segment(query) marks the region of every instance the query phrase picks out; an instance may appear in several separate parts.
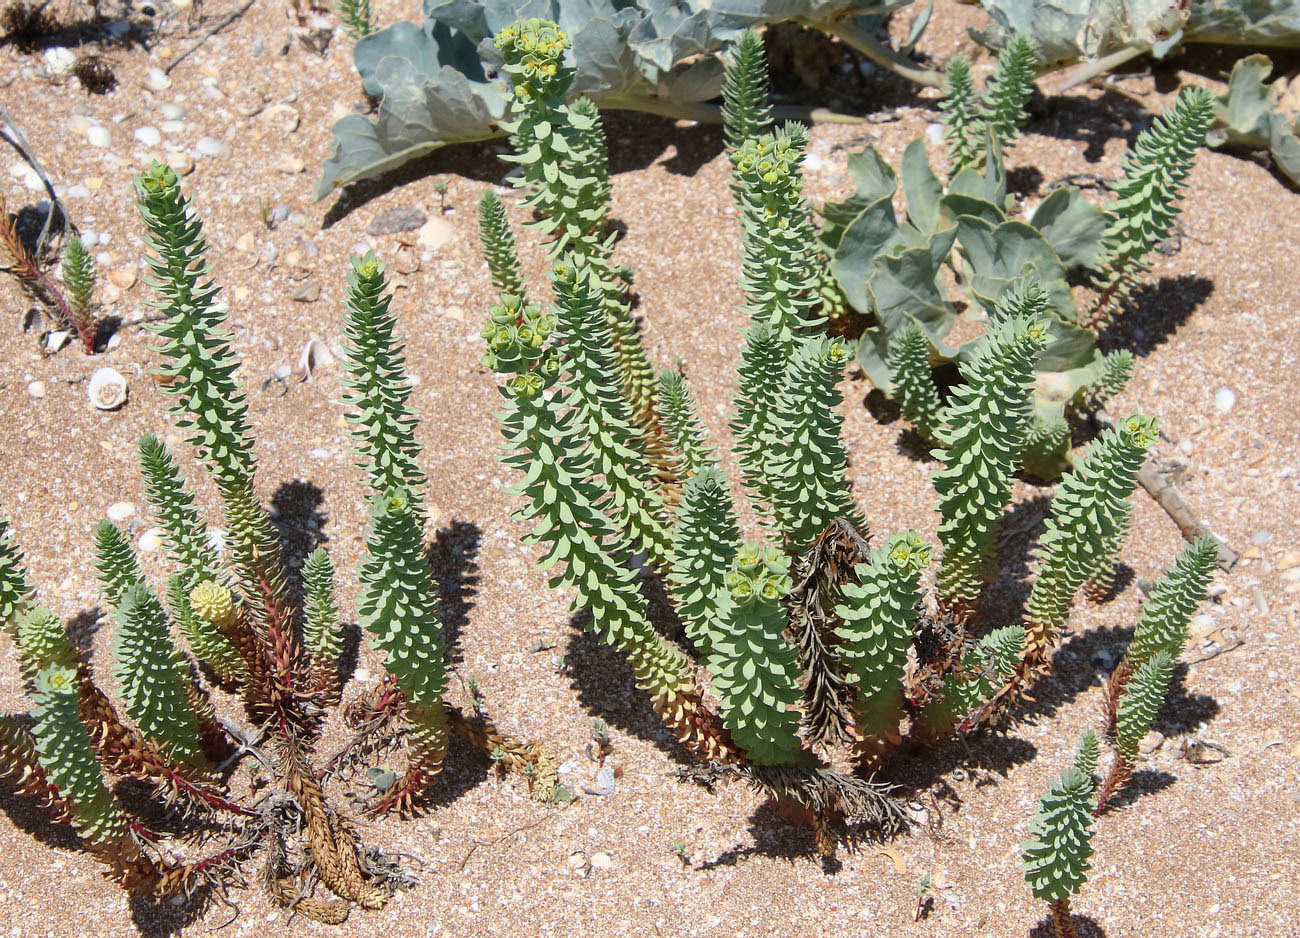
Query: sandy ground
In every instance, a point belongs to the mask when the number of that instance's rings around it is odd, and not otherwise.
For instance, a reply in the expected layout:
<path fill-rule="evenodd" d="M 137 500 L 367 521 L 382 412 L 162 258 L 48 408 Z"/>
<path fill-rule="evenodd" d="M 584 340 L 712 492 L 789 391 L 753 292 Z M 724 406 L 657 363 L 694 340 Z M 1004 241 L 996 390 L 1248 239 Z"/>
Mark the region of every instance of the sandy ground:
<path fill-rule="evenodd" d="M 184 13 L 144 47 L 110 49 L 120 87 L 102 98 L 42 77 L 38 58 L 0 48 L 0 101 L 27 131 L 84 230 L 96 233 L 108 313 L 124 320 L 118 346 L 90 360 L 73 347 L 45 360 L 16 325 L 23 305 L 11 281 L 0 280 L 7 324 L 0 332 L 0 515 L 11 519 L 45 603 L 71 618 L 102 604 L 90 570 L 90 526 L 118 501 L 141 506 L 129 523 L 137 540 L 148 531 L 133 453 L 143 431 L 171 434 L 141 318 L 146 313 L 130 179 L 151 157 L 181 153 L 196 166 L 184 181 L 204 214 L 250 396 L 263 489 L 302 547 L 325 542 L 333 552 L 350 612 L 364 527 L 361 489 L 344 434 L 335 365 L 319 369 L 310 383 L 274 381 L 311 337 L 337 342 L 347 253 L 368 243 L 391 265 L 406 332 L 433 512 L 444 546 L 438 558 L 463 675 L 476 675 L 501 725 L 555 747 L 570 785 L 590 784 L 592 767 L 581 754 L 593 716 L 610 723 L 621 778 L 614 793 L 559 808 L 531 804 L 518 780 L 499 778 L 468 752 L 452 756 L 439 806 L 421 821 L 368 824 L 365 838 L 419 858 L 420 885 L 378 913 L 353 913 L 349 935 L 990 936 L 1042 935 L 1044 909 L 1028 895 L 1015 860 L 1034 802 L 1098 712 L 1101 675 L 1121 651 L 1139 604 L 1135 579 L 1154 579 L 1182 546 L 1173 523 L 1139 494 L 1124 591 L 1107 605 L 1079 605 L 1054 675 L 1009 734 L 900 758 L 899 777 L 946 795 L 938 835 L 917 831 L 879 850 L 868 848 L 826 867 L 810 858 L 809 836 L 738 787 L 708 794 L 667 777 L 684 760 L 614 655 L 568 626 L 567 598 L 547 592 L 502 490 L 512 479 L 494 460 L 496 381 L 477 364 L 489 281 L 477 253 L 473 208 L 481 192 L 506 172 L 489 145 L 434 156 L 398 179 L 312 204 L 309 195 L 333 119 L 361 97 L 344 38 L 320 56 L 286 40 L 288 21 L 281 7 L 261 2 L 176 69 L 169 89 L 150 90 L 147 73 L 185 46 Z M 1157 725 L 1168 740 L 1145 759 L 1142 795 L 1100 823 L 1093 876 L 1075 905 L 1091 935 L 1158 937 L 1293 935 L 1300 801 L 1296 788 L 1300 573 L 1300 415 L 1291 386 L 1300 355 L 1294 247 L 1300 240 L 1296 195 L 1258 164 L 1207 152 L 1195 169 L 1178 253 L 1160 258 L 1136 309 L 1105 341 L 1140 350 L 1137 379 L 1112 409 L 1155 415 L 1167 436 L 1155 457 L 1178 474 L 1180 491 L 1243 556 L 1196 629 L 1183 679 Z M 718 130 L 621 115 L 609 123 L 616 174 L 614 214 L 629 228 L 620 256 L 635 266 L 648 344 L 658 361 L 684 360 L 712 430 L 722 433 L 739 342 L 737 237 Z M 230 917 L 223 908 L 192 924 L 173 911 L 131 906 L 69 833 L 51 828 L 26 800 L 0 793 L 0 933 L 19 936 L 200 933 Z M 1188 73 L 1170 65 L 1039 104 L 1010 161 L 1027 199 L 1067 172 L 1117 176 L 1123 150 L 1180 81 L 1214 82 L 1230 59 Z M 918 456 L 898 422 L 878 422 L 867 405 L 868 383 L 846 380 L 845 429 L 859 501 L 877 533 L 914 527 L 932 539 L 938 522 L 926 477 L 936 464 Z M 871 140 L 892 160 L 936 118 L 935 95 L 877 78 L 837 104 L 896 120 L 813 128 L 808 181 L 815 200 L 845 194 L 845 155 Z M 431 249 L 408 235 L 367 235 L 381 211 L 412 207 L 439 218 L 435 179 L 446 179 L 447 242 Z M 1016 596 L 1047 488 L 1019 485 L 1001 592 Z M 242 913 L 223 934 L 325 934 L 330 928 L 287 916 L 254 890 L 232 894 Z M 937 59 L 974 47 L 962 30 L 982 14 L 944 1 L 922 47 Z M 119 368 L 131 381 L 128 405 L 108 414 L 89 407 L 85 383 L 99 365 Z M 0 709 L 26 709 L 10 643 L 0 638 Z M 1190 765 L 1178 744 L 1192 739 L 1221 745 L 1231 754 L 1213 765 Z M 929 871 L 936 886 L 928 916 L 914 925 L 917 881 Z M 7 171 L 0 180 L 14 210 L 40 197 Z M 271 231 L 261 223 L 259 198 L 290 213 Z M 175 119 L 157 146 L 133 133 Z M 96 662 L 107 682 L 107 629 L 98 630 Z M 89 122 L 108 128 L 108 147 L 88 143 Z M 142 555 L 151 576 L 164 574 L 158 551 Z M 380 666 L 366 653 L 355 689 Z M 1226 414 L 1214 402 L 1223 387 L 1236 396 Z M 314 303 L 291 298 L 310 285 L 320 288 Z M 381 9 L 386 23 L 415 9 Z"/>

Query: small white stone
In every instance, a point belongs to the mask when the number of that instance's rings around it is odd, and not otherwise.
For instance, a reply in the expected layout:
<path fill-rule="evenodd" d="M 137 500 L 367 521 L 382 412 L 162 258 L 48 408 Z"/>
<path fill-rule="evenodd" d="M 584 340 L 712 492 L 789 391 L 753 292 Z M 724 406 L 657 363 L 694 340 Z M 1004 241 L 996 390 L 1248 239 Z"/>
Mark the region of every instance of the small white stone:
<path fill-rule="evenodd" d="M 159 110 L 162 117 L 166 120 L 181 120 L 186 114 L 185 108 L 181 104 L 174 102 L 170 102 L 162 104 Z"/>
<path fill-rule="evenodd" d="M 152 126 L 144 126 L 137 128 L 134 132 L 134 138 L 145 146 L 151 147 L 159 145 L 161 141 L 161 134 L 159 130 Z"/>
<path fill-rule="evenodd" d="M 43 399 L 46 395 L 46 385 L 44 381 L 31 381 L 27 386 L 27 391 L 30 397 L 37 399 Z"/>
<path fill-rule="evenodd" d="M 87 131 L 87 138 L 89 143 L 93 146 L 100 148 L 106 148 L 110 146 L 112 141 L 111 135 L 108 129 L 101 125 L 93 125 Z"/>
<path fill-rule="evenodd" d="M 455 238 L 455 230 L 450 224 L 439 218 L 435 217 L 427 221 L 418 231 L 416 237 L 418 242 L 422 247 L 432 250 L 436 250 L 446 245 Z"/>
<path fill-rule="evenodd" d="M 608 854 L 601 852 L 591 854 L 590 863 L 593 868 L 600 869 L 609 869 L 612 865 L 612 859 Z"/>
<path fill-rule="evenodd" d="M 138 549 L 143 553 L 151 553 L 159 549 L 162 543 L 162 533 L 160 529 L 156 527 L 149 527 L 141 536 L 138 542 Z"/>
<path fill-rule="evenodd" d="M 223 155 L 226 150 L 225 144 L 221 141 L 211 136 L 204 136 L 197 141 L 196 148 L 201 155 L 212 157 Z"/>
<path fill-rule="evenodd" d="M 945 130 L 943 125 L 939 123 L 932 123 L 926 126 L 925 134 L 930 143 L 937 146 L 942 144 Z"/>
<path fill-rule="evenodd" d="M 1214 403 L 1219 412 L 1225 414 L 1231 411 L 1235 405 L 1236 401 L 1236 393 L 1227 387 L 1224 387 L 1215 392 Z"/>
<path fill-rule="evenodd" d="M 163 133 L 169 135 L 175 135 L 183 133 L 186 129 L 186 124 L 180 120 L 167 120 L 160 123 L 160 128 Z"/>
<path fill-rule="evenodd" d="M 55 77 L 64 77 L 72 71 L 77 61 L 77 55 L 65 47 L 53 47 L 43 52 L 43 57 L 46 67 L 51 75 Z"/>
<path fill-rule="evenodd" d="M 171 80 L 162 68 L 154 66 L 150 71 L 147 80 L 147 84 L 150 89 L 156 91 L 165 90 L 171 86 Z"/>
<path fill-rule="evenodd" d="M 803 168 L 809 171 L 820 171 L 825 165 L 823 158 L 817 154 L 813 153 L 808 153 L 803 161 Z"/>
<path fill-rule="evenodd" d="M 106 512 L 107 518 L 111 521 L 118 524 L 124 523 L 136 513 L 136 507 L 134 503 L 126 501 L 121 502 L 117 502 L 109 506 Z"/>

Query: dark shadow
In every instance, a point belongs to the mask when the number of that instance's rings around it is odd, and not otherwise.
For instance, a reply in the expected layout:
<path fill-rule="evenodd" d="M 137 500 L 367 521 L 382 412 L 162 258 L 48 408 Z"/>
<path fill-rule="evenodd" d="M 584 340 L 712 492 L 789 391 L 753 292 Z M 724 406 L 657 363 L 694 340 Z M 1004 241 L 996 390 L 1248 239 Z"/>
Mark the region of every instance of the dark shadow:
<path fill-rule="evenodd" d="M 1202 725 L 1216 717 L 1222 710 L 1216 699 L 1208 695 L 1188 693 L 1185 682 L 1188 672 L 1188 664 L 1178 663 L 1174 667 L 1164 703 L 1152 722 L 1152 729 L 1168 737 L 1182 735 L 1198 731 Z"/>
<path fill-rule="evenodd" d="M 723 152 L 725 144 L 721 125 L 702 123 L 680 128 L 670 119 L 633 111 L 604 111 L 603 116 L 609 153 L 611 173 L 619 173 L 646 168 L 658 162 L 669 146 L 674 148 L 675 154 L 661 163 L 673 175 L 692 177 L 700 168 Z"/>
<path fill-rule="evenodd" d="M 1030 119 L 1025 127 L 1028 132 L 1063 140 L 1076 141 L 1085 143 L 1084 159 L 1091 164 L 1104 160 L 1106 143 L 1117 137 L 1123 138 L 1130 147 L 1140 132 L 1148 127 L 1153 115 L 1142 103 L 1112 88 L 1106 88 L 1099 98 L 1094 99 L 1072 94 L 1053 95 L 1030 107 Z"/>
<path fill-rule="evenodd" d="M 865 396 L 863 400 L 863 405 L 877 423 L 888 426 L 903 418 L 898 403 L 888 398 L 877 388 L 873 387 Z"/>
<path fill-rule="evenodd" d="M 585 629 L 590 613 L 584 610 L 570 621 L 571 633 L 565 654 L 566 673 L 581 705 L 591 714 L 624 733 L 655 745 L 675 760 L 684 764 L 692 763 L 695 758 L 680 745 L 650 704 L 648 696 L 637 688 L 630 668 L 622 655 Z"/>
<path fill-rule="evenodd" d="M 97 606 L 79 612 L 66 622 L 65 629 L 69 642 L 81 663 L 91 664 L 94 639 L 105 617 L 111 613 Z"/>
<path fill-rule="evenodd" d="M 1086 915 L 1072 914 L 1071 918 L 1077 931 L 1078 938 L 1106 938 L 1106 932 L 1096 920 Z M 1051 918 L 1047 917 L 1039 921 L 1029 934 L 1029 938 L 1060 938 Z"/>
<path fill-rule="evenodd" d="M 1159 769 L 1144 768 L 1135 771 L 1123 789 L 1108 801 L 1104 816 L 1135 803 L 1144 797 L 1155 794 L 1172 786 L 1177 780 L 1177 776 Z"/>
<path fill-rule="evenodd" d="M 447 526 L 439 529 L 428 551 L 428 560 L 438 585 L 441 616 L 447 660 L 453 665 L 462 661 L 461 638 L 472 611 L 480 577 L 477 559 L 481 546 L 482 530 L 472 522 L 454 520 Z"/>
<path fill-rule="evenodd" d="M 1113 626 L 1094 629 L 1071 635 L 1063 641 L 1053 653 L 1047 675 L 1033 686 L 1033 700 L 1023 699 L 1012 711 L 1012 723 L 1050 716 L 1090 688 L 1101 684 L 1121 658 L 1133 634 L 1132 626 Z"/>
<path fill-rule="evenodd" d="M 70 826 L 53 823 L 49 810 L 42 807 L 36 799 L 16 793 L 7 778 L 0 782 L 0 811 L 4 812 L 17 828 L 27 833 L 43 845 L 57 849 L 72 851 L 80 849 L 82 844 L 80 838 Z M 33 721 L 28 713 L 13 714 L 12 720 L 30 733 Z"/>
<path fill-rule="evenodd" d="M 665 638 L 686 648 L 692 647 L 685 631 L 685 626 L 676 612 L 663 578 L 653 573 L 643 573 L 638 580 L 643 595 L 647 601 L 647 617 L 656 630 Z"/>
<path fill-rule="evenodd" d="M 1121 562 L 1117 564 L 1111 583 L 1102 591 L 1094 595 L 1089 595 L 1089 601 L 1096 605 L 1104 605 L 1113 601 L 1125 591 L 1135 580 L 1135 571 L 1125 563 Z"/>
<path fill-rule="evenodd" d="M 82 4 L 76 3 L 63 7 L 34 0 L 9 0 L 0 14 L 0 45 L 12 45 L 21 53 L 31 54 L 53 46 L 76 47 L 92 43 L 101 48 L 128 49 L 143 47 L 156 31 L 157 5 L 147 1 L 135 7 L 130 2 L 102 3 L 96 0 Z M 60 18 L 60 9 L 71 16 L 66 19 Z"/>
<path fill-rule="evenodd" d="M 895 753 L 888 766 L 885 780 L 899 784 L 912 791 L 924 791 L 937 787 L 946 787 L 946 778 L 957 769 L 971 775 L 977 787 L 996 786 L 1001 779 L 1005 779 L 1012 768 L 1032 761 L 1037 753 L 1037 748 L 1023 738 L 984 731 L 965 738 L 958 737 L 936 744 L 910 740 Z M 960 800 L 954 795 L 945 801 L 956 811 L 960 809 Z"/>
<path fill-rule="evenodd" d="M 1008 192 L 1023 197 L 1033 195 L 1040 191 L 1045 179 L 1038 167 L 1028 167 L 1020 167 L 1008 170 L 1006 175 Z"/>
<path fill-rule="evenodd" d="M 744 846 L 737 845 L 708 860 L 701 861 L 695 868 L 699 870 L 709 870 L 721 867 L 736 866 L 755 855 L 790 862 L 803 861 L 818 854 L 814 828 L 806 818 L 797 817 L 779 803 L 769 800 L 757 807 L 750 816 L 748 827 L 755 844 Z M 833 856 L 823 858 L 823 871 L 829 875 L 839 871 L 843 864 Z"/>
<path fill-rule="evenodd" d="M 320 509 L 324 503 L 324 493 L 317 484 L 301 479 L 296 479 L 282 484 L 273 494 L 271 502 L 271 518 L 279 533 L 286 563 L 291 569 L 299 569 L 309 554 L 329 541 L 324 529 L 329 515 Z"/>
<path fill-rule="evenodd" d="M 1207 278 L 1190 275 L 1181 275 L 1173 278 L 1165 277 L 1153 284 L 1144 284 L 1134 289 L 1121 314 L 1117 316 L 1098 335 L 1098 346 L 1104 351 L 1128 347 L 1137 356 L 1146 356 L 1169 339 L 1214 292 L 1214 283 Z"/>
<path fill-rule="evenodd" d="M 980 613 L 973 621 L 1000 622 L 1014 622 L 1027 600 L 1032 584 L 1030 580 L 1030 561 L 1034 547 L 1050 512 L 1051 495 L 1047 493 L 1036 493 L 1012 504 L 1003 516 L 998 535 L 994 578 L 988 585 L 981 600 Z"/>
<path fill-rule="evenodd" d="M 15 227 L 26 250 L 42 264 L 58 255 L 52 246 L 67 231 L 68 223 L 60 207 L 51 203 L 47 198 L 36 205 L 23 205 L 13 216 Z M 38 253 L 38 241 L 49 218 L 49 224 L 45 252 L 43 256 Z"/>

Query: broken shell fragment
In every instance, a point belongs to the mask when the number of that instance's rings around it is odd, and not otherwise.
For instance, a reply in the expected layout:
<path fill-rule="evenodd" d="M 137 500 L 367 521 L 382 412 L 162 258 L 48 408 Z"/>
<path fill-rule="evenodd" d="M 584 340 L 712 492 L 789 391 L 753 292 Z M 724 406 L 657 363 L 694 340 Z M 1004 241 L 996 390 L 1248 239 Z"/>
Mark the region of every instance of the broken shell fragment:
<path fill-rule="evenodd" d="M 89 383 L 88 390 L 89 399 L 93 406 L 101 410 L 115 410 L 126 401 L 128 394 L 128 381 L 118 370 L 108 367 L 101 367 L 95 371 Z"/>

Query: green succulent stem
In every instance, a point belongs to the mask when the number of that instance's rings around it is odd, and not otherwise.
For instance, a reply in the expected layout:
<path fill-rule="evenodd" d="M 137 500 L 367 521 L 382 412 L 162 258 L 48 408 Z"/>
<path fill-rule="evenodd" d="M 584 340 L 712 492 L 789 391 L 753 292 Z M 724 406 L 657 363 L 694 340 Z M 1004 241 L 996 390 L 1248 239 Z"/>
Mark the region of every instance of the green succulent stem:
<path fill-rule="evenodd" d="M 713 679 L 713 687 L 722 699 L 722 719 L 738 744 L 757 765 L 791 764 L 800 760 L 802 747 L 798 736 L 800 692 L 795 648 L 781 637 L 789 622 L 782 601 L 790 589 L 789 558 L 774 547 L 763 548 L 757 542 L 748 542 L 736 553 L 720 594 L 717 634 L 706 664 Z"/>
<path fill-rule="evenodd" d="M 939 107 L 944 116 L 944 138 L 950 174 L 955 175 L 965 168 L 976 168 L 983 158 L 984 124 L 980 99 L 975 89 L 969 60 L 963 56 L 953 56 L 948 62 L 944 87 L 944 98 Z"/>
<path fill-rule="evenodd" d="M 512 295 L 526 301 L 517 249 L 504 204 L 492 189 L 487 189 L 479 202 L 478 213 L 480 241 L 488 265 L 494 291 L 499 296 Z"/>
<path fill-rule="evenodd" d="M 317 548 L 306 558 L 302 570 L 305 597 L 303 635 L 304 647 L 311 659 L 318 685 L 331 690 L 336 689 L 338 664 L 343 650 L 343 631 L 335 593 L 335 570 L 328 553 L 322 548 Z"/>
<path fill-rule="evenodd" d="M 851 353 L 841 339 L 809 338 L 800 342 L 776 401 L 769 432 L 763 442 L 771 452 L 767 465 L 774 518 L 792 554 L 805 550 L 836 517 L 847 517 L 862 526 L 847 476 L 848 460 L 841 436 L 842 419 L 837 411 L 842 399 L 837 385 Z"/>
<path fill-rule="evenodd" d="M 997 629 L 980 639 L 973 650 L 963 656 L 955 672 L 945 677 L 939 693 L 931 698 L 917 720 L 914 730 L 921 738 L 936 739 L 945 735 L 966 716 L 990 701 L 996 691 L 1014 676 L 1024 653 L 1026 634 L 1022 627 L 1013 625 Z"/>
<path fill-rule="evenodd" d="M 673 537 L 672 560 L 667 577 L 669 589 L 688 637 L 700 654 L 708 654 L 720 636 L 720 616 L 725 577 L 740 546 L 741 537 L 726 476 L 717 467 L 705 467 L 689 477 L 685 485 Z"/>
<path fill-rule="evenodd" d="M 864 738 L 863 755 L 877 767 L 882 755 L 899 740 L 899 723 L 903 712 L 903 677 L 920 599 L 920 575 L 931 563 L 932 549 L 914 532 L 910 531 L 890 537 L 882 548 L 871 551 L 870 560 L 856 567 L 857 582 L 843 587 L 844 602 L 834 611 L 843 623 L 835 632 L 841 643 L 837 649 L 848 679 L 857 689 L 857 726 Z"/>
<path fill-rule="evenodd" d="M 1022 315 L 998 315 L 991 332 L 976 345 L 969 359 L 960 366 L 963 382 L 954 391 L 940 418 L 943 426 L 935 434 L 942 448 L 933 453 L 945 463 L 944 468 L 932 476 L 942 521 L 938 532 L 944 551 L 937 586 L 942 602 L 949 608 L 970 611 L 979 600 L 988 577 L 988 565 L 1002 516 L 1010 499 L 1013 480 L 1033 404 L 1034 365 L 1048 338 L 1044 323 Z M 1004 314 L 1014 310 L 1042 314 L 1046 297 L 1035 284 L 1022 290 L 1013 289 L 1000 303 Z"/>
<path fill-rule="evenodd" d="M 1125 504 L 1134 487 L 1136 474 L 1157 437 L 1156 422 L 1135 413 L 1107 430 L 1088 447 L 1078 465 L 1062 480 L 1041 542 L 1039 570 L 1026 607 L 1029 639 L 1026 646 L 1026 668 L 1038 668 L 1043 662 L 1066 618 L 1075 593 L 1106 559 L 1106 546 L 1123 516 Z"/>
<path fill-rule="evenodd" d="M 94 527 L 94 558 L 96 574 L 109 604 L 115 608 L 119 605 L 123 592 L 131 586 L 144 584 L 145 580 L 133 547 L 119 527 L 107 519 L 103 519 Z"/>
<path fill-rule="evenodd" d="M 74 233 L 65 246 L 61 260 L 61 274 L 66 291 L 71 324 L 77 333 L 86 354 L 94 354 L 97 336 L 97 326 L 93 313 L 93 297 L 96 275 L 94 262 L 79 235 Z"/>
<path fill-rule="evenodd" d="M 669 465 L 676 478 L 684 482 L 699 471 L 716 465 L 716 460 L 705 429 L 698 413 L 698 404 L 684 376 L 680 371 L 665 369 L 659 376 L 656 408 L 659 424 L 663 429 L 669 456 Z"/>
<path fill-rule="evenodd" d="M 1031 840 L 1021 845 L 1023 852 L 1021 866 L 1034 897 L 1053 903 L 1067 901 L 1078 892 L 1086 879 L 1092 853 L 1091 840 L 1093 829 L 1093 780 L 1071 764 L 1051 785 L 1047 794 L 1043 796 L 1030 826 Z"/>
<path fill-rule="evenodd" d="M 916 431 L 932 441 L 941 425 L 939 392 L 934 381 L 930 360 L 930 342 L 923 329 L 910 320 L 894 337 L 890 345 L 888 366 L 895 399 L 904 417 L 911 422 Z"/>
<path fill-rule="evenodd" d="M 1148 257 L 1158 244 L 1170 236 L 1180 210 L 1179 201 L 1194 166 L 1196 153 L 1203 143 L 1213 117 L 1214 97 L 1205 87 L 1184 87 L 1173 106 L 1156 117 L 1149 129 L 1141 133 L 1125 160 L 1123 179 L 1115 185 L 1116 198 L 1108 207 L 1110 222 L 1104 236 L 1107 255 L 1103 271 L 1103 291 L 1090 317 L 1091 324 L 1106 320 L 1115 301 L 1123 301 L 1138 275 L 1149 268 Z"/>
<path fill-rule="evenodd" d="M 1015 140 L 1027 119 L 1026 106 L 1033 92 L 1032 82 L 1037 61 L 1037 54 L 1032 41 L 1026 34 L 1016 34 L 1011 36 L 999 54 L 997 69 L 989 80 L 983 107 L 985 125 L 998 147 L 1004 150 Z"/>
<path fill-rule="evenodd" d="M 346 391 L 341 401 L 348 410 L 347 419 L 353 426 L 351 434 L 360 467 L 366 472 L 373 500 L 396 488 L 409 494 L 418 512 L 425 476 L 418 464 L 420 448 L 415 438 L 416 415 L 409 403 L 411 392 L 402 342 L 395 333 L 397 315 L 391 308 L 391 294 L 383 265 L 371 251 L 362 257 L 353 257 L 345 303 L 343 365 L 346 376 L 340 381 Z"/>
<path fill-rule="evenodd" d="M 23 555 L 14 539 L 8 522 L 0 518 L 0 630 L 12 633 L 17 627 L 18 617 L 29 607 L 32 587 L 29 581 Z"/>

